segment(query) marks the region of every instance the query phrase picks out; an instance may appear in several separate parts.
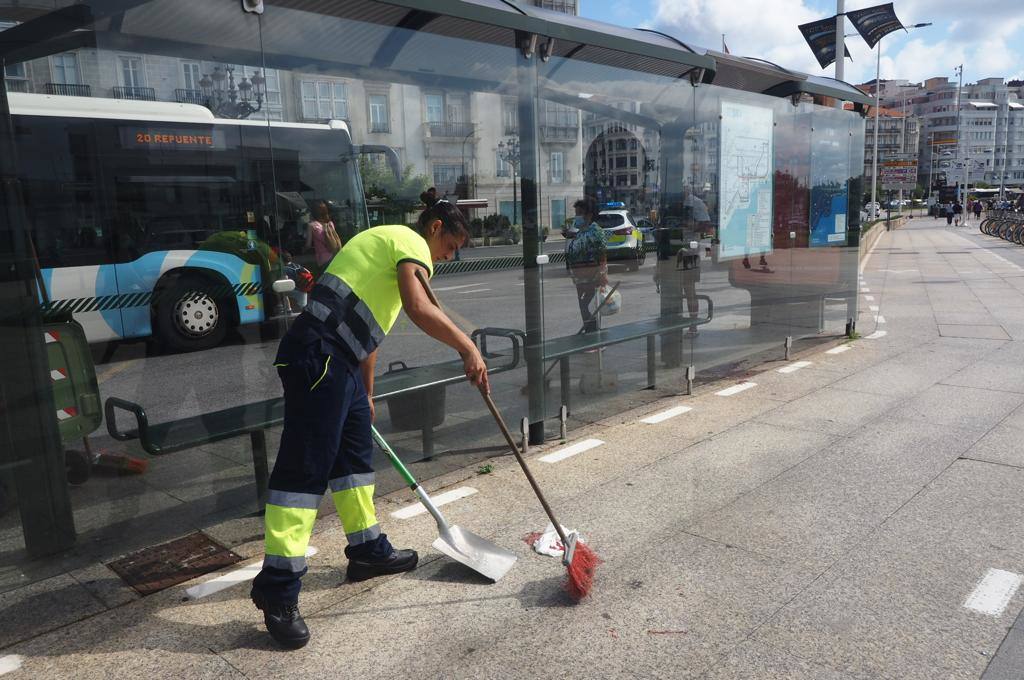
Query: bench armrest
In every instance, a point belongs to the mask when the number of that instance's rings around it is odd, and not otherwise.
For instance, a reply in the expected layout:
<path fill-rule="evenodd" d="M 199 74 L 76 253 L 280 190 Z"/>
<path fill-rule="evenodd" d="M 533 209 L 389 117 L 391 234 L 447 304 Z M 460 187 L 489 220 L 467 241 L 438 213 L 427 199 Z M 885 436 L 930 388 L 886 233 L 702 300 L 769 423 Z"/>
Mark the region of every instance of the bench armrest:
<path fill-rule="evenodd" d="M 119 441 L 128 441 L 134 439 L 139 439 L 145 449 L 151 453 L 148 438 L 148 417 L 143 407 L 132 402 L 115 397 L 107 397 L 104 409 L 107 428 L 109 435 Z M 116 420 L 115 409 L 121 409 L 134 415 L 137 423 L 137 430 L 118 431 Z"/>
<path fill-rule="evenodd" d="M 493 356 L 488 353 L 487 342 L 487 337 L 499 337 L 509 339 L 512 344 L 512 357 L 509 362 L 495 369 L 503 371 L 512 369 L 519 365 L 522 354 L 522 347 L 525 346 L 526 336 L 522 330 L 492 327 L 486 327 L 472 331 L 471 337 L 472 341 L 479 346 L 482 355 L 486 358 Z"/>
<path fill-rule="evenodd" d="M 712 299 L 706 295 L 698 295 L 695 297 L 699 300 L 705 300 L 707 307 L 707 314 L 706 318 L 701 320 L 697 325 L 702 325 L 713 320 L 714 314 L 714 304 Z"/>

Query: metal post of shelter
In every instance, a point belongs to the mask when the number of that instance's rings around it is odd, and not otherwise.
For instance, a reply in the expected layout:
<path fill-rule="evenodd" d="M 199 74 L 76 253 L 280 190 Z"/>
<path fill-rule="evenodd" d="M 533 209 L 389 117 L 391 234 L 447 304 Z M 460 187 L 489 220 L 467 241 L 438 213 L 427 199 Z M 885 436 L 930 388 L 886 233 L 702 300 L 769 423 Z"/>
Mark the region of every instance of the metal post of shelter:
<path fill-rule="evenodd" d="M 537 101 L 539 89 L 537 68 L 530 45 L 536 43 L 536 37 L 520 31 L 516 33 L 517 43 L 521 48 L 516 53 L 520 159 L 519 176 L 520 184 L 519 199 L 522 204 L 522 229 L 526 344 L 525 351 L 527 367 L 528 395 L 529 442 L 536 445 L 543 444 L 545 437 L 545 400 L 543 350 L 544 334 L 543 283 L 540 265 L 537 260 L 540 250 L 540 233 L 538 225 L 538 176 Z"/>

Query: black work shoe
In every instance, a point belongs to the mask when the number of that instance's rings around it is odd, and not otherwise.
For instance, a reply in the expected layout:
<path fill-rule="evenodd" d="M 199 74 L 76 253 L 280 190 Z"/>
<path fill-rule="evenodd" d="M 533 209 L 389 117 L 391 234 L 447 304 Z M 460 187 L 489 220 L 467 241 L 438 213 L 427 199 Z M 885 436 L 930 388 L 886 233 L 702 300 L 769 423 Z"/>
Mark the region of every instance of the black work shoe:
<path fill-rule="evenodd" d="M 418 553 L 414 550 L 393 550 L 389 556 L 377 559 L 349 559 L 347 570 L 347 578 L 351 581 L 363 581 L 378 576 L 401 573 L 415 569 L 418 562 Z"/>
<path fill-rule="evenodd" d="M 310 639 L 310 633 L 298 609 L 298 604 L 282 604 L 268 603 L 259 591 L 252 589 L 251 598 L 256 607 L 263 611 L 265 624 L 269 634 L 281 646 L 288 649 L 298 649 L 304 647 Z"/>

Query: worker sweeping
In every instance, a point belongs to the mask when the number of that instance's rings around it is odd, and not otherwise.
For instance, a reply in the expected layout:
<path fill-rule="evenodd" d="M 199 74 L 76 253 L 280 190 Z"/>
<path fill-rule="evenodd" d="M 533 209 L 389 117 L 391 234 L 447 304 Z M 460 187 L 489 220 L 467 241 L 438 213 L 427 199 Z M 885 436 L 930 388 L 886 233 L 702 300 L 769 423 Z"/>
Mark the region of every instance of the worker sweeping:
<path fill-rule="evenodd" d="M 433 275 L 433 262 L 449 260 L 469 235 L 463 214 L 452 204 L 424 193 L 421 197 L 427 206 L 413 228 L 402 225 L 379 226 L 357 234 L 336 254 L 313 289 L 307 305 L 281 341 L 275 363 L 284 389 L 285 417 L 279 452 L 270 480 L 265 517 L 265 557 L 262 569 L 254 580 L 250 597 L 263 614 L 268 632 L 283 647 L 297 649 L 308 643 L 310 633 L 297 608 L 302 576 L 306 573 L 305 553 L 323 493 L 329 488 L 347 537 L 348 579 L 355 581 L 413 570 L 419 558 L 414 550 L 395 550 L 379 526 L 373 502 L 374 472 L 372 465 L 373 381 L 377 349 L 402 309 L 422 331 L 460 352 L 469 381 L 486 392 L 489 388 L 485 362 L 473 342 L 428 298 L 415 272 Z"/>

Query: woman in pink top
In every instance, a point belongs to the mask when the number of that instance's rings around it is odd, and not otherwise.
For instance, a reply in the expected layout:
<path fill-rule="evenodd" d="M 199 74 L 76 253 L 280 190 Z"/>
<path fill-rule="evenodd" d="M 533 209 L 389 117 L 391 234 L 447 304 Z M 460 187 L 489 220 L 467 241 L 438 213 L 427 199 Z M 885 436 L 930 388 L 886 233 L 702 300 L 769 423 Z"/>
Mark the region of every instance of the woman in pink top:
<path fill-rule="evenodd" d="M 330 215 L 326 202 L 319 200 L 314 203 L 313 210 L 314 219 L 310 221 L 307 231 L 306 244 L 307 250 L 311 245 L 314 249 L 315 259 L 318 268 L 323 269 L 340 249 L 342 244 Z"/>

